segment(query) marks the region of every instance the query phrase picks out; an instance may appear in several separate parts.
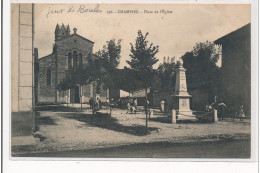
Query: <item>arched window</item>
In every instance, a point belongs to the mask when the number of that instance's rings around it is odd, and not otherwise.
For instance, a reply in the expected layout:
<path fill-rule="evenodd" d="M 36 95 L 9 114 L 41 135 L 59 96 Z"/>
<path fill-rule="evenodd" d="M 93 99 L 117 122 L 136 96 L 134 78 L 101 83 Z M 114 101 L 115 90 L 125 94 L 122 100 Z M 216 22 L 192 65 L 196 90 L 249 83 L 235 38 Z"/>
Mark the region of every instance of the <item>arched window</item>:
<path fill-rule="evenodd" d="M 83 66 L 82 62 L 83 63 L 82 57 L 82 53 L 80 53 L 79 56 L 79 67 L 82 68 L 82 64 Z"/>
<path fill-rule="evenodd" d="M 46 75 L 47 81 L 46 82 L 47 86 L 50 86 L 51 84 L 51 69 L 47 69 L 47 74 Z"/>
<path fill-rule="evenodd" d="M 73 51 L 73 67 L 76 68 L 77 68 L 77 64 L 78 60 L 77 55 L 77 51 Z"/>
<path fill-rule="evenodd" d="M 70 51 L 68 54 L 68 69 L 70 70 L 72 66 L 72 55 Z"/>

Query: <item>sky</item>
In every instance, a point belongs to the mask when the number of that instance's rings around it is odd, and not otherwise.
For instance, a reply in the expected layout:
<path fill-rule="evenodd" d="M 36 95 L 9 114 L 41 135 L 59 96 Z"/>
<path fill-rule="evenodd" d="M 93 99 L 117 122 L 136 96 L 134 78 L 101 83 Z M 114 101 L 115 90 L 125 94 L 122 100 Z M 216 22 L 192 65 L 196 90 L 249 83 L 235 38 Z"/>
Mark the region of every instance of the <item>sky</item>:
<path fill-rule="evenodd" d="M 130 43 L 134 43 L 137 36 L 137 31 L 140 30 L 144 33 L 149 32 L 147 39 L 149 42 L 159 46 L 159 52 L 155 55 L 160 61 L 153 67 L 157 67 L 163 61 L 163 57 L 174 57 L 177 61 L 186 51 L 191 51 L 197 42 L 213 41 L 249 23 L 250 23 L 250 5 L 246 4 L 191 4 L 129 4 L 35 4 L 35 45 L 38 49 L 40 58 L 51 53 L 54 42 L 54 33 L 56 24 L 69 24 L 71 29 L 71 33 L 73 33 L 73 27 L 78 28 L 76 33 L 94 42 L 93 54 L 104 47 L 105 42 L 111 39 L 122 39 L 122 43 L 121 58 L 119 68 L 127 66 L 126 60 L 130 60 Z M 73 6 L 74 11 L 68 12 Z M 131 13 L 127 13 L 127 10 L 132 10 Z M 154 13 L 147 13 L 148 11 Z"/>

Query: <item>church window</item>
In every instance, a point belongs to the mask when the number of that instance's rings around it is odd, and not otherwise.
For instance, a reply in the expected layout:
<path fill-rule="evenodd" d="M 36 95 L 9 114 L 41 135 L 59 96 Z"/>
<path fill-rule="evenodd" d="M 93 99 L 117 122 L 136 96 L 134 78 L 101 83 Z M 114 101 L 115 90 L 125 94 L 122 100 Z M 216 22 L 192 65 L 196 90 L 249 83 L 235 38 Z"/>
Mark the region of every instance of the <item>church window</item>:
<path fill-rule="evenodd" d="M 82 68 L 82 64 L 83 62 L 82 57 L 82 53 L 80 53 L 79 56 L 79 67 Z"/>
<path fill-rule="evenodd" d="M 47 86 L 50 86 L 51 84 L 51 69 L 47 69 Z"/>
<path fill-rule="evenodd" d="M 77 51 L 73 51 L 73 67 L 76 68 L 77 68 L 78 57 L 77 56 Z"/>
<path fill-rule="evenodd" d="M 72 56 L 70 52 L 68 54 L 68 69 L 70 70 L 72 66 Z"/>

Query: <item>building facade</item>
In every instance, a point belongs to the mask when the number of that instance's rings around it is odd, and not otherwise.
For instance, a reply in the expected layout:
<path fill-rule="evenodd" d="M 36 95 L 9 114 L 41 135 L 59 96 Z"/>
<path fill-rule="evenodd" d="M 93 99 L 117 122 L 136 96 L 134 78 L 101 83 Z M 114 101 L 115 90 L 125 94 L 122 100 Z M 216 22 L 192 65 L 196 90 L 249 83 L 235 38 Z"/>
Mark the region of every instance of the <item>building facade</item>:
<path fill-rule="evenodd" d="M 77 30 L 75 27 L 71 35 L 70 27 L 69 25 L 65 26 L 64 24 L 60 25 L 57 24 L 55 31 L 55 41 L 52 53 L 42 58 L 38 59 L 38 78 L 37 99 L 38 103 L 83 103 L 88 102 L 89 98 L 94 96 L 99 97 L 101 101 L 105 101 L 108 96 L 109 98 L 109 90 L 102 87 L 97 94 L 94 83 L 87 85 L 80 86 L 80 85 L 66 91 L 59 91 L 57 87 L 60 82 L 66 77 L 66 72 L 72 68 L 79 68 L 88 63 L 88 58 L 94 59 L 98 57 L 93 54 L 93 50 L 94 42 L 91 41 L 77 34 Z"/>
<path fill-rule="evenodd" d="M 251 33 L 251 27 L 250 23 L 218 39 L 214 43 L 221 46 L 222 48 L 222 81 L 223 88 L 220 94 L 221 94 L 227 104 L 231 105 L 238 110 L 239 106 L 243 105 L 246 116 L 250 117 L 251 107 Z"/>

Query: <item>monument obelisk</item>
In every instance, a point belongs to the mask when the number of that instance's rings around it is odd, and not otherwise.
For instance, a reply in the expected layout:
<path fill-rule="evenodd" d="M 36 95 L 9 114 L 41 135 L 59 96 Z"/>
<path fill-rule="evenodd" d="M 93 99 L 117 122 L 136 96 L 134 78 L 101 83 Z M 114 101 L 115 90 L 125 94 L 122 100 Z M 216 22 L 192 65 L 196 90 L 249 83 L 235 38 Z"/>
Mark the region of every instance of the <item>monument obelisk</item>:
<path fill-rule="evenodd" d="M 173 107 L 176 111 L 177 120 L 192 120 L 196 119 L 192 112 L 190 108 L 190 100 L 192 96 L 188 94 L 187 90 L 186 75 L 186 70 L 184 67 L 183 69 L 183 65 L 181 61 L 178 61 L 177 64 L 176 75 L 176 79 L 175 92 L 173 96 L 174 103 Z"/>

